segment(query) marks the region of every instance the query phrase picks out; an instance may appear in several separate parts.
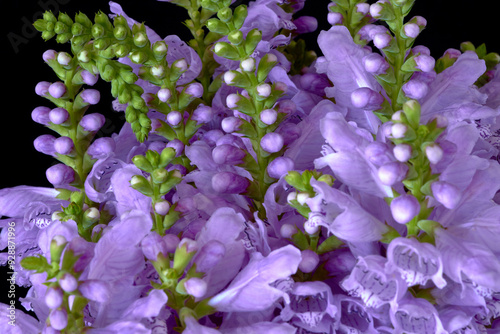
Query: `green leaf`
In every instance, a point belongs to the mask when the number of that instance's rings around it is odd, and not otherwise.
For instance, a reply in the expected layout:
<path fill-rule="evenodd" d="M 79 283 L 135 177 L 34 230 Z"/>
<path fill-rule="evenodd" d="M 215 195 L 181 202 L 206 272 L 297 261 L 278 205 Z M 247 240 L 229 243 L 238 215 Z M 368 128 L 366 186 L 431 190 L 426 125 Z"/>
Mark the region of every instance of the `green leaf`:
<path fill-rule="evenodd" d="M 47 259 L 43 256 L 39 254 L 35 255 L 37 256 L 24 257 L 26 258 L 22 259 L 20 263 L 22 267 L 28 270 L 34 270 L 38 273 L 49 271 L 52 267 L 48 264 Z"/>

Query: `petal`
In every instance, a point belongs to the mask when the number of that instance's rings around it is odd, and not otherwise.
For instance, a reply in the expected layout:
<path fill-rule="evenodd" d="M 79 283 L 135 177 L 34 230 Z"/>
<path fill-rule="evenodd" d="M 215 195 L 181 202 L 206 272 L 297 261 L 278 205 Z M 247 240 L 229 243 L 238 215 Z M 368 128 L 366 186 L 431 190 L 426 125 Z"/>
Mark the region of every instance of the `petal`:
<path fill-rule="evenodd" d="M 145 297 L 138 299 L 134 302 L 127 308 L 123 314 L 122 318 L 129 320 L 141 321 L 144 318 L 150 318 L 158 316 L 163 307 L 167 302 L 168 298 L 164 291 L 160 290 L 154 289 Z"/>
<path fill-rule="evenodd" d="M 56 189 L 39 187 L 25 186 L 18 186 L 11 188 L 5 188 L 0 190 L 0 216 L 15 217 L 23 217 L 27 206 L 32 202 L 35 201 L 43 202 L 53 200 L 59 193 Z"/>
<path fill-rule="evenodd" d="M 300 251 L 294 247 L 289 245 L 271 252 L 267 257 L 263 257 L 260 253 L 253 253 L 249 263 L 236 277 L 227 289 L 215 296 L 209 301 L 209 305 L 217 308 L 218 310 L 230 312 L 235 311 L 257 311 L 266 309 L 272 305 L 276 300 L 285 295 L 282 291 L 272 287 L 269 284 L 279 279 L 288 277 L 296 272 L 301 259 Z"/>

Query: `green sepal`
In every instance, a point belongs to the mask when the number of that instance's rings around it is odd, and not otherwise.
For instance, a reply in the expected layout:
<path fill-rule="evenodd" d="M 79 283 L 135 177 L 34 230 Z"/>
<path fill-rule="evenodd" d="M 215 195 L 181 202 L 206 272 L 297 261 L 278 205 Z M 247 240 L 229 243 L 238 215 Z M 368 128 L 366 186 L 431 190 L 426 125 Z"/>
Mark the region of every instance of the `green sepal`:
<path fill-rule="evenodd" d="M 162 184 L 166 182 L 167 182 L 169 175 L 168 171 L 163 168 L 157 168 L 151 172 L 151 177 L 154 184 Z"/>
<path fill-rule="evenodd" d="M 186 290 L 184 286 L 184 283 L 189 279 L 186 277 L 179 281 L 177 285 L 176 286 L 175 291 L 179 294 L 183 296 L 187 296 L 188 295 Z"/>
<path fill-rule="evenodd" d="M 238 71 L 234 70 L 231 70 L 227 72 L 229 72 L 234 75 L 234 79 L 230 81 L 232 82 L 227 85 L 232 86 L 246 89 L 252 86 L 252 83 L 247 73 L 242 73 Z"/>
<path fill-rule="evenodd" d="M 57 188 L 55 189 L 59 192 L 57 196 L 55 197 L 58 199 L 65 200 L 69 200 L 71 195 L 72 191 L 64 188 Z"/>
<path fill-rule="evenodd" d="M 257 78 L 258 82 L 264 82 L 267 77 L 269 73 L 272 69 L 277 63 L 277 59 L 276 61 L 270 61 L 271 54 L 265 54 L 261 59 L 259 62 L 257 70 Z"/>
<path fill-rule="evenodd" d="M 233 16 L 232 11 L 230 8 L 226 7 L 217 11 L 217 17 L 223 22 L 229 22 Z"/>
<path fill-rule="evenodd" d="M 255 107 L 252 100 L 247 98 L 241 94 L 237 94 L 240 98 L 236 104 L 237 106 L 236 110 L 247 115 L 251 116 L 255 115 L 256 111 Z"/>
<path fill-rule="evenodd" d="M 320 244 L 317 248 L 316 253 L 320 255 L 334 250 L 337 249 L 343 245 L 344 243 L 334 235 L 332 235 L 329 237 Z"/>
<path fill-rule="evenodd" d="M 420 121 L 421 111 L 420 104 L 415 100 L 409 100 L 403 104 L 403 110 L 407 120 L 409 124 L 413 129 L 417 129 L 419 125 Z"/>
<path fill-rule="evenodd" d="M 258 135 L 253 125 L 246 120 L 244 119 L 240 119 L 242 120 L 242 124 L 239 126 L 239 130 L 235 131 L 238 133 L 242 134 L 251 139 L 253 138 L 257 138 L 259 136 Z"/>
<path fill-rule="evenodd" d="M 184 137 L 187 138 L 191 138 L 196 132 L 203 124 L 198 124 L 198 122 L 191 119 L 189 119 L 186 123 L 184 129 Z"/>
<path fill-rule="evenodd" d="M 224 22 L 216 18 L 210 18 L 206 23 L 206 25 L 209 31 L 212 32 L 223 35 L 227 35 L 230 31 L 228 25 Z"/>
<path fill-rule="evenodd" d="M 153 171 L 153 167 L 151 163 L 145 156 L 141 155 L 135 155 L 131 160 L 134 165 L 141 170 L 147 172 L 147 173 L 151 173 Z"/>
<path fill-rule="evenodd" d="M 155 129 L 154 132 L 159 135 L 170 141 L 171 141 L 178 138 L 175 132 L 170 125 L 163 121 L 159 119 L 156 120 L 161 124 L 161 126 Z"/>
<path fill-rule="evenodd" d="M 231 44 L 236 46 L 240 46 L 244 39 L 243 34 L 240 30 L 234 29 L 236 30 L 231 31 L 227 36 L 228 39 Z"/>
<path fill-rule="evenodd" d="M 88 300 L 88 299 L 82 296 L 76 295 L 74 295 L 74 297 L 71 308 L 71 312 L 74 314 L 83 314 L 83 311 L 84 309 L 87 305 L 89 301 Z"/>
<path fill-rule="evenodd" d="M 167 193 L 174 187 L 182 181 L 182 178 L 177 177 L 173 176 L 173 173 L 176 171 L 171 171 L 168 174 L 168 176 L 167 180 L 160 185 L 160 192 L 161 194 L 165 194 Z"/>
<path fill-rule="evenodd" d="M 248 14 L 247 6 L 245 5 L 240 5 L 234 9 L 233 16 L 233 25 L 234 25 L 236 29 L 240 29 L 242 27 L 245 20 Z"/>
<path fill-rule="evenodd" d="M 187 248 L 189 244 L 185 243 L 177 247 L 174 254 L 173 264 L 173 268 L 176 274 L 180 275 L 182 274 L 193 257 L 196 253 L 196 250 L 189 252 Z"/>
<path fill-rule="evenodd" d="M 248 32 L 246 37 L 244 43 L 245 56 L 250 56 L 254 51 L 258 44 L 262 39 L 262 32 L 259 30 L 255 28 Z"/>
<path fill-rule="evenodd" d="M 79 256 L 76 256 L 71 249 L 68 249 L 65 253 L 64 251 L 63 260 L 62 258 L 61 270 L 66 271 L 72 271 L 75 263 L 76 263 L 79 258 Z"/>
<path fill-rule="evenodd" d="M 165 216 L 163 220 L 163 226 L 164 230 L 171 228 L 180 217 L 181 213 L 175 210 L 177 203 L 174 203 L 170 208 L 168 213 Z"/>
<path fill-rule="evenodd" d="M 302 231 L 298 230 L 299 231 L 294 234 L 293 234 L 291 239 L 292 239 L 293 244 L 301 250 L 305 250 L 309 248 L 309 243 L 308 239 L 304 233 Z"/>
<path fill-rule="evenodd" d="M 440 223 L 432 220 L 419 220 L 417 224 L 418 227 L 429 235 L 429 236 L 434 237 L 435 230 L 436 228 L 440 228 L 442 227 Z"/>
<path fill-rule="evenodd" d="M 24 269 L 29 270 L 34 270 L 38 273 L 48 272 L 52 268 L 45 257 L 40 254 L 36 254 L 35 256 L 31 256 L 23 258 L 20 262 L 21 265 Z"/>
<path fill-rule="evenodd" d="M 131 180 L 130 183 L 132 188 L 149 197 L 153 195 L 153 190 L 150 183 L 144 176 L 140 175 L 134 175 Z"/>
<path fill-rule="evenodd" d="M 389 244 L 392 240 L 401 236 L 397 231 L 396 229 L 389 225 L 385 225 L 388 229 L 388 231 L 383 234 L 381 240 L 380 238 L 380 242 L 387 244 Z"/>
<path fill-rule="evenodd" d="M 230 43 L 224 42 L 217 42 L 214 47 L 214 52 L 219 56 L 227 59 L 234 60 L 238 60 L 241 58 L 239 53 L 235 46 L 231 45 Z"/>
<path fill-rule="evenodd" d="M 295 209 L 300 214 L 305 218 L 308 219 L 309 215 L 310 211 L 311 212 L 310 208 L 306 205 L 301 205 L 297 200 L 293 200 L 289 202 L 289 205 Z"/>
<path fill-rule="evenodd" d="M 174 149 L 170 147 L 165 147 L 167 148 L 164 148 L 159 156 L 159 158 L 158 167 L 163 168 L 165 168 L 175 157 L 176 153 Z"/>

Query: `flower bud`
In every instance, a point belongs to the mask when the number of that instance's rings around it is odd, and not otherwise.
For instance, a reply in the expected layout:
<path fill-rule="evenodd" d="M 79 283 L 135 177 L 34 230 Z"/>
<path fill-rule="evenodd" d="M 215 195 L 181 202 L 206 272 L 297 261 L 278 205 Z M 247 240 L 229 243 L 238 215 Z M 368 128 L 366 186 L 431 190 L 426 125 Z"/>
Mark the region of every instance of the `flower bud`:
<path fill-rule="evenodd" d="M 60 65 L 65 66 L 66 66 L 70 64 L 72 59 L 70 55 L 66 52 L 59 52 L 57 55 L 57 61 Z"/>
<path fill-rule="evenodd" d="M 270 177 L 278 179 L 282 176 L 288 173 L 289 171 L 294 169 L 294 164 L 293 160 L 287 157 L 277 157 L 277 158 L 270 162 L 267 168 L 267 171 Z"/>
<path fill-rule="evenodd" d="M 409 160 L 411 158 L 412 154 L 412 150 L 410 145 L 406 144 L 399 144 L 394 147 L 393 152 L 394 155 L 396 159 L 397 160 L 401 162 L 405 162 Z"/>
<path fill-rule="evenodd" d="M 178 111 L 170 111 L 166 118 L 167 122 L 173 126 L 175 126 L 179 125 L 182 120 L 182 114 Z"/>
<path fill-rule="evenodd" d="M 373 110 L 378 109 L 384 100 L 383 96 L 378 93 L 367 87 L 359 88 L 352 92 L 351 97 L 351 102 L 354 107 L 369 110 Z"/>
<path fill-rule="evenodd" d="M 313 32 L 317 30 L 318 26 L 318 22 L 316 18 L 311 16 L 300 16 L 293 21 L 293 23 L 296 27 L 295 32 L 299 34 L 301 34 Z"/>
<path fill-rule="evenodd" d="M 276 122 L 278 114 L 276 110 L 272 109 L 266 109 L 262 111 L 259 116 L 261 121 L 265 124 L 270 125 L 274 124 Z"/>
<path fill-rule="evenodd" d="M 436 181 L 431 184 L 431 188 L 433 196 L 436 200 L 448 209 L 454 209 L 458 204 L 460 202 L 461 196 L 460 190 L 455 186 L 447 182 L 441 181 Z"/>
<path fill-rule="evenodd" d="M 158 99 L 163 102 L 167 102 L 170 98 L 172 94 L 171 95 L 171 91 L 167 88 L 161 88 L 157 93 Z"/>
<path fill-rule="evenodd" d="M 225 164 L 234 165 L 241 164 L 246 154 L 244 151 L 235 146 L 228 144 L 223 144 L 215 147 L 212 151 L 212 157 L 215 163 L 220 164 Z"/>
<path fill-rule="evenodd" d="M 252 72 L 256 69 L 255 68 L 256 63 L 254 58 L 249 57 L 241 61 L 240 64 L 241 69 L 246 72 Z"/>
<path fill-rule="evenodd" d="M 284 141 L 282 136 L 278 133 L 270 132 L 272 133 L 268 133 L 261 138 L 260 144 L 263 150 L 269 153 L 274 153 L 278 152 L 282 149 L 284 145 Z"/>
<path fill-rule="evenodd" d="M 50 167 L 46 171 L 46 176 L 48 181 L 55 186 L 64 185 L 69 184 L 74 181 L 75 177 L 75 173 L 72 168 L 61 163 Z"/>
<path fill-rule="evenodd" d="M 324 95 L 325 88 L 329 87 L 330 83 L 328 79 L 324 76 L 316 73 L 307 73 L 302 75 L 301 75 L 299 79 L 301 88 L 302 86 L 304 90 L 321 96 Z"/>
<path fill-rule="evenodd" d="M 79 94 L 83 101 L 88 104 L 93 105 L 97 104 L 100 100 L 100 93 L 98 90 L 92 89 L 87 89 L 85 90 L 84 90 Z"/>
<path fill-rule="evenodd" d="M 104 157 L 115 151 L 116 145 L 116 144 L 114 139 L 109 137 L 102 137 L 97 139 L 91 144 L 87 150 L 87 154 L 88 154 L 94 159 L 99 159 Z"/>
<path fill-rule="evenodd" d="M 191 96 L 195 98 L 201 98 L 203 94 L 203 86 L 199 83 L 195 82 L 190 84 L 186 87 L 185 92 L 186 93 Z"/>
<path fill-rule="evenodd" d="M 241 98 L 238 94 L 229 94 L 226 98 L 226 103 L 227 107 L 231 109 L 236 108 L 237 108 L 237 104 Z"/>
<path fill-rule="evenodd" d="M 69 137 L 62 136 L 54 140 L 54 148 L 56 152 L 63 155 L 67 155 L 71 153 L 74 149 L 74 145 L 73 140 Z"/>
<path fill-rule="evenodd" d="M 39 136 L 35 139 L 34 144 L 34 148 L 39 152 L 49 155 L 55 155 L 55 151 L 54 146 L 55 137 L 51 135 L 47 134 Z"/>
<path fill-rule="evenodd" d="M 413 58 L 416 64 L 416 69 L 417 69 L 423 72 L 430 72 L 434 70 L 435 65 L 435 61 L 433 57 L 423 54 L 421 54 Z"/>
<path fill-rule="evenodd" d="M 51 96 L 55 98 L 59 98 L 63 97 L 67 90 L 67 89 L 64 83 L 62 82 L 54 82 L 56 83 L 52 83 L 48 88 L 48 91 Z"/>
<path fill-rule="evenodd" d="M 164 200 L 161 200 L 154 204 L 154 209 L 156 213 L 163 216 L 167 214 L 168 214 L 170 208 L 170 204 L 168 201 Z"/>
<path fill-rule="evenodd" d="M 415 80 L 410 80 L 402 86 L 402 89 L 406 96 L 411 99 L 415 99 L 417 100 L 421 99 L 427 95 L 428 91 L 428 85 L 425 83 L 417 79 L 413 79 Z"/>
<path fill-rule="evenodd" d="M 231 133 L 236 131 L 240 129 L 239 128 L 243 123 L 243 121 L 239 118 L 230 116 L 223 119 L 221 123 L 222 130 L 227 133 Z"/>
<path fill-rule="evenodd" d="M 392 40 L 392 36 L 387 33 L 377 33 L 373 38 L 373 44 L 379 49 L 383 49 L 389 46 Z"/>
<path fill-rule="evenodd" d="M 408 170 L 408 166 L 399 162 L 390 162 L 381 166 L 378 170 L 377 174 L 382 184 L 386 185 L 391 186 L 395 183 L 403 180 L 406 175 Z"/>
<path fill-rule="evenodd" d="M 420 27 L 415 23 L 408 23 L 403 26 L 403 31 L 406 36 L 410 38 L 415 38 L 419 35 L 420 31 Z"/>
<path fill-rule="evenodd" d="M 59 53 L 54 50 L 47 50 L 43 53 L 42 57 L 45 62 L 49 62 L 51 60 L 55 60 L 57 58 L 58 54 Z"/>
<path fill-rule="evenodd" d="M 224 194 L 239 194 L 245 191 L 248 187 L 250 183 L 248 179 L 235 173 L 229 172 L 219 172 L 212 177 L 212 187 L 217 193 Z"/>
<path fill-rule="evenodd" d="M 63 108 L 53 108 L 49 113 L 49 117 L 50 121 L 54 124 L 62 124 L 66 122 L 69 118 L 69 114 L 67 110 Z"/>
<path fill-rule="evenodd" d="M 402 224 L 406 224 L 416 216 L 420 211 L 420 204 L 416 198 L 413 195 L 405 194 L 400 196 L 393 199 L 390 205 L 391 213 L 396 222 Z"/>
<path fill-rule="evenodd" d="M 45 302 L 47 306 L 51 309 L 55 309 L 62 305 L 63 299 L 63 293 L 60 288 L 54 287 L 48 287 L 46 291 L 45 298 Z"/>
<path fill-rule="evenodd" d="M 172 66 L 180 72 L 184 72 L 187 71 L 188 67 L 188 64 L 186 60 L 182 58 L 183 59 L 179 59 L 175 61 L 174 61 Z"/>
<path fill-rule="evenodd" d="M 165 242 L 161 236 L 156 232 L 152 231 L 142 239 L 141 244 L 141 248 L 144 255 L 148 260 L 153 261 L 157 261 L 159 254 L 162 254 L 164 258 L 168 255 L 167 248 Z"/>
<path fill-rule="evenodd" d="M 175 156 L 177 157 L 181 155 L 184 150 L 185 146 L 183 142 L 178 139 L 174 139 L 166 144 L 166 147 L 173 148 L 175 152 Z"/>
<path fill-rule="evenodd" d="M 343 18 L 342 14 L 335 12 L 331 12 L 327 14 L 327 20 L 329 24 L 333 25 L 337 25 L 342 23 L 343 22 Z"/>
<path fill-rule="evenodd" d="M 385 74 L 387 70 L 390 66 L 388 63 L 380 54 L 376 53 L 370 53 L 370 54 L 366 56 L 362 59 L 364 67 L 366 71 L 375 75 Z"/>
<path fill-rule="evenodd" d="M 257 86 L 256 89 L 258 96 L 262 98 L 266 98 L 269 97 L 272 91 L 272 89 L 270 85 L 266 83 L 264 83 Z"/>
<path fill-rule="evenodd" d="M 280 229 L 280 235 L 284 238 L 291 238 L 296 232 L 297 234 L 297 227 L 294 225 L 285 223 L 285 224 L 282 225 Z"/>
<path fill-rule="evenodd" d="M 180 273 L 184 271 L 184 270 L 198 250 L 198 245 L 196 241 L 188 238 L 184 237 L 180 242 L 177 247 L 174 254 L 174 259 L 173 268 L 176 272 Z"/>
<path fill-rule="evenodd" d="M 51 109 L 47 107 L 43 106 L 38 106 L 40 107 L 37 107 L 32 111 L 31 116 L 34 122 L 44 125 L 49 125 L 50 120 L 49 115 Z"/>
<path fill-rule="evenodd" d="M 92 86 L 97 83 L 98 79 L 97 75 L 95 75 L 86 70 L 84 70 L 81 72 L 81 76 L 84 83 L 90 86 Z"/>
<path fill-rule="evenodd" d="M 68 292 L 68 293 L 73 291 L 77 289 L 78 285 L 78 281 L 77 280 L 74 276 L 69 273 L 65 273 L 60 279 L 59 277 L 59 283 L 63 291 Z"/>
<path fill-rule="evenodd" d="M 54 309 L 49 315 L 50 326 L 56 330 L 62 330 L 67 327 L 68 322 L 68 318 L 67 313 L 65 309 Z"/>
<path fill-rule="evenodd" d="M 93 114 L 88 114 L 82 117 L 82 118 L 79 124 L 85 131 L 90 132 L 95 132 L 99 130 L 104 124 L 105 122 L 105 118 L 102 114 L 98 113 L 91 113 Z"/>
<path fill-rule="evenodd" d="M 207 123 L 211 121 L 212 120 L 213 112 L 211 107 L 203 104 L 200 104 L 193 112 L 193 114 L 191 118 L 192 119 L 198 122 L 198 124 L 203 123 Z"/>
<path fill-rule="evenodd" d="M 427 157 L 430 162 L 430 163 L 435 164 L 442 160 L 443 155 L 443 151 L 441 147 L 436 144 L 434 144 L 425 147 L 425 152 Z"/>
<path fill-rule="evenodd" d="M 208 285 L 207 284 L 203 279 L 197 277 L 193 277 L 191 278 L 190 278 L 184 282 L 184 287 L 187 293 L 192 296 L 196 298 L 201 298 L 206 294 Z"/>
<path fill-rule="evenodd" d="M 401 123 L 395 123 L 390 127 L 392 137 L 397 139 L 404 138 L 405 135 L 408 129 L 406 125 Z"/>
<path fill-rule="evenodd" d="M 367 15 L 369 13 L 370 9 L 370 4 L 366 3 L 359 3 L 357 4 L 356 5 L 356 12 L 363 15 Z"/>
<path fill-rule="evenodd" d="M 300 205 L 305 205 L 307 200 L 310 198 L 309 194 L 307 193 L 298 193 L 296 199 Z"/>
<path fill-rule="evenodd" d="M 302 258 L 299 264 L 299 268 L 302 272 L 306 273 L 310 273 L 314 271 L 318 265 L 319 263 L 319 257 L 317 253 L 311 250 L 305 250 L 301 252 L 301 256 Z"/>
<path fill-rule="evenodd" d="M 44 96 L 49 92 L 49 88 L 51 85 L 51 83 L 46 81 L 42 81 L 37 84 L 35 88 L 35 93 L 40 96 Z"/>

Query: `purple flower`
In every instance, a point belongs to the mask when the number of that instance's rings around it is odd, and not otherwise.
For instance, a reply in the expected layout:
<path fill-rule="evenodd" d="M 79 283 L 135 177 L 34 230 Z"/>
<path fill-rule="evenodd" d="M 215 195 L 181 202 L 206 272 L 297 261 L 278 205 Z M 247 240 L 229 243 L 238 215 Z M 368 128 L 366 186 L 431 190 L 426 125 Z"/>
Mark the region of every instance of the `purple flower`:
<path fill-rule="evenodd" d="M 368 88 L 372 92 L 378 92 L 382 90 L 372 74 L 366 71 L 363 61 L 364 57 L 369 55 L 368 51 L 355 44 L 347 28 L 343 26 L 334 26 L 328 31 L 322 31 L 318 38 L 318 44 L 326 58 L 325 62 L 316 65 L 318 73 L 327 73 L 329 79 L 334 85 L 334 87 L 325 89 L 327 97 L 334 97 L 338 105 L 352 108 L 347 115 L 348 119 L 356 122 L 359 126 L 368 130 L 375 134 L 380 122 L 370 109 L 366 110 L 360 110 L 351 107 L 351 94 L 360 88 Z M 373 103 L 376 105 L 381 103 L 380 96 L 373 95 Z M 356 105 L 358 105 L 359 98 L 355 98 Z M 364 107 L 368 106 L 368 102 L 363 104 Z"/>
<path fill-rule="evenodd" d="M 296 272 L 301 259 L 300 250 L 290 245 L 273 251 L 267 257 L 263 257 L 262 254 L 255 252 L 251 255 L 250 261 L 247 265 L 235 278 L 230 284 L 227 289 L 213 297 L 208 303 L 222 312 L 233 312 L 265 310 L 281 297 L 288 299 L 287 295 L 283 292 L 269 285 L 279 279 L 288 277 Z"/>
<path fill-rule="evenodd" d="M 288 292 L 290 300 L 281 312 L 280 318 L 298 327 L 307 330 L 313 330 L 316 332 L 329 332 L 331 328 L 335 328 L 338 309 L 334 304 L 334 299 L 330 287 L 325 283 L 318 280 L 313 282 L 305 282 L 295 283 L 292 289 Z"/>
<path fill-rule="evenodd" d="M 307 224 L 324 226 L 331 233 L 342 239 L 349 241 L 358 241 L 367 242 L 380 240 L 382 236 L 387 230 L 385 224 L 380 221 L 362 208 L 352 197 L 347 194 L 329 186 L 325 183 L 311 179 L 311 185 L 318 195 L 306 201 L 311 210 Z M 322 207 L 322 202 L 326 201 L 326 207 Z"/>
<path fill-rule="evenodd" d="M 391 212 L 393 217 L 398 223 L 402 224 L 406 224 L 416 216 L 420 211 L 420 204 L 416 198 L 412 195 L 404 194 L 393 199 L 390 204 Z"/>
<path fill-rule="evenodd" d="M 396 271 L 400 273 L 402 278 L 411 286 L 418 284 L 425 285 L 428 280 L 432 280 L 435 285 L 441 289 L 446 285 L 446 280 L 442 277 L 443 273 L 443 265 L 440 254 L 434 246 L 428 243 L 421 243 L 412 238 L 397 238 L 391 241 L 387 250 L 387 261 L 386 268 L 389 272 Z"/>
<path fill-rule="evenodd" d="M 376 308 L 386 304 L 390 304 L 392 309 L 397 307 L 399 301 L 403 296 L 406 291 L 406 285 L 404 281 L 398 277 L 386 274 L 385 267 L 387 261 L 385 258 L 377 255 L 369 255 L 367 256 L 358 258 L 358 262 L 348 277 L 341 282 L 341 287 L 351 295 L 362 299 L 366 306 Z"/>
<path fill-rule="evenodd" d="M 85 191 L 88 198 L 95 202 L 100 203 L 107 201 L 108 198 L 113 197 L 113 194 L 109 193 L 111 185 L 111 178 L 115 171 L 124 167 L 126 164 L 122 161 L 118 159 L 110 157 L 111 158 L 104 158 L 97 161 L 93 166 L 85 181 Z M 95 148 L 97 151 L 98 147 Z"/>
<path fill-rule="evenodd" d="M 440 319 L 438 313 L 431 303 L 424 299 L 407 297 L 399 303 L 397 308 L 394 312 L 390 312 L 391 320 L 396 333 L 429 334 L 443 334 L 448 333 L 444 329 Z"/>

